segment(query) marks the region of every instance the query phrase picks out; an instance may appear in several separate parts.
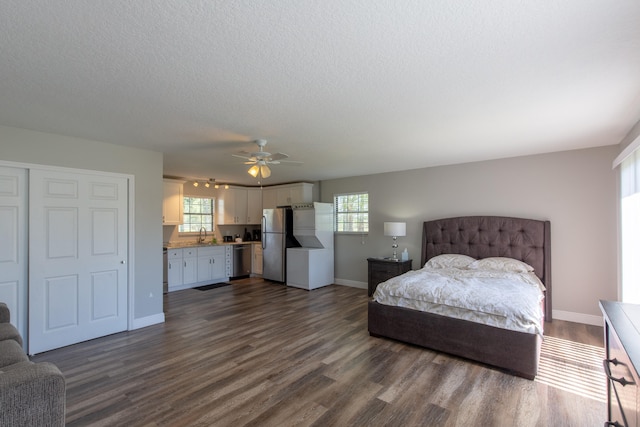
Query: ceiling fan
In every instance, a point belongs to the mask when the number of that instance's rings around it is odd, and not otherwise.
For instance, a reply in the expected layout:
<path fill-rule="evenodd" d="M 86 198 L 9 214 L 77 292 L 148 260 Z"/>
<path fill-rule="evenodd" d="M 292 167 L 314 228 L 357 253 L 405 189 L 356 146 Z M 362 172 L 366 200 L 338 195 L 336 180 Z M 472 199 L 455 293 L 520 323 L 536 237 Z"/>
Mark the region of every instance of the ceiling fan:
<path fill-rule="evenodd" d="M 255 178 L 259 175 L 263 178 L 268 178 L 271 174 L 271 170 L 268 165 L 287 164 L 302 164 L 302 162 L 289 160 L 284 160 L 290 157 L 286 154 L 280 152 L 272 154 L 263 150 L 267 143 L 267 140 L 263 139 L 259 139 L 254 141 L 258 147 L 258 151 L 252 152 L 242 152 L 246 155 L 234 154 L 231 155 L 246 160 L 244 164 L 252 165 L 247 172 Z"/>

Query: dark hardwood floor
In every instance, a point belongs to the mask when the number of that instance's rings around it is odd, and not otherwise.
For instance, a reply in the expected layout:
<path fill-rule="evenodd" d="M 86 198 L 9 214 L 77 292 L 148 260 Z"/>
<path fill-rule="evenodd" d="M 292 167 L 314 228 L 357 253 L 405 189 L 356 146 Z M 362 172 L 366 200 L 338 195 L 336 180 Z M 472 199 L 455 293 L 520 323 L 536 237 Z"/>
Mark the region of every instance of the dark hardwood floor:
<path fill-rule="evenodd" d="M 255 279 L 245 279 L 228 286 L 206 291 L 191 290 L 177 291 L 165 296 L 166 323 L 114 335 L 36 355 L 32 360 L 54 362 L 67 378 L 67 425 L 142 426 L 379 426 L 601 426 L 606 417 L 605 400 L 605 379 L 600 365 L 603 357 L 602 328 L 558 321 L 546 325 L 540 373 L 534 382 L 444 354 L 388 340 L 370 337 L 367 331 L 367 290 L 334 285 L 309 292 Z"/>

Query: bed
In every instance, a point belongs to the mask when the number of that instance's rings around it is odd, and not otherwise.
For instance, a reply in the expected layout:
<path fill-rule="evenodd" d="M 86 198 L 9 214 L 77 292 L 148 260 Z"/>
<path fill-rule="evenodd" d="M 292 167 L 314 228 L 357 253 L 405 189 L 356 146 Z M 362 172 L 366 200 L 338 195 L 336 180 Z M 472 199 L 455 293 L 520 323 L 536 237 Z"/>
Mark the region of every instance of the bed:
<path fill-rule="evenodd" d="M 397 306 L 385 305 L 370 299 L 368 306 L 368 328 L 371 336 L 389 338 L 458 356 L 492 366 L 524 378 L 533 379 L 537 374 L 542 334 L 517 331 Z M 530 265 L 544 286 L 542 313 L 546 322 L 552 321 L 551 297 L 550 221 L 492 216 L 469 216 L 426 221 L 423 225 L 421 269 L 429 259 L 442 254 L 462 254 L 478 259 L 493 257 L 506 257 L 515 259 Z"/>

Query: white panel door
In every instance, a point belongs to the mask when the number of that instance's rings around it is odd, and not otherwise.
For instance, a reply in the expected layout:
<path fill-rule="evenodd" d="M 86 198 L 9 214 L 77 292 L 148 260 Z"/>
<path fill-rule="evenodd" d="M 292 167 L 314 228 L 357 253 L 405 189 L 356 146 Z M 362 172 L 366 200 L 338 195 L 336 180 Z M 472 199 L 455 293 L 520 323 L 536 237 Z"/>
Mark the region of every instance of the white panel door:
<path fill-rule="evenodd" d="M 11 313 L 11 322 L 19 331 L 26 342 L 27 332 L 27 277 L 28 270 L 27 221 L 28 217 L 27 208 L 27 202 L 28 198 L 26 181 L 27 173 L 25 169 L 5 167 L 0 167 L 0 301 L 6 303 Z"/>
<path fill-rule="evenodd" d="M 122 331 L 127 329 L 128 289 L 127 263 L 128 257 L 128 179 L 83 172 L 78 173 L 32 170 L 30 174 L 29 297 L 29 353 L 33 354 Z"/>

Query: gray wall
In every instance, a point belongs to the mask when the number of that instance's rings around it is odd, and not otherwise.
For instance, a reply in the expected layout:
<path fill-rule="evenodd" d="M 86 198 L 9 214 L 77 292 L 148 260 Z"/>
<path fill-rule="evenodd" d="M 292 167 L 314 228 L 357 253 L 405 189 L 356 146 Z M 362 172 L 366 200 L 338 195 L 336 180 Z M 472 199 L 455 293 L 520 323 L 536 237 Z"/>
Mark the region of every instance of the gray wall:
<path fill-rule="evenodd" d="M 0 126 L 0 160 L 25 163 L 93 170 L 135 175 L 135 228 L 134 319 L 157 315 L 163 312 L 162 281 L 162 199 L 163 195 L 162 178 L 163 159 L 162 153 L 135 149 L 88 140 Z"/>
<path fill-rule="evenodd" d="M 321 201 L 331 202 L 335 193 L 368 191 L 370 196 L 370 232 L 368 236 L 348 235 L 336 236 L 336 280 L 347 284 L 367 281 L 367 257 L 391 255 L 391 238 L 382 236 L 383 221 L 398 220 L 407 221 L 407 236 L 399 239 L 399 250 L 407 247 L 415 269 L 419 268 L 422 221 L 445 217 L 471 215 L 498 215 L 551 220 L 553 304 L 555 317 L 592 323 L 600 319 L 598 299 L 617 299 L 617 218 L 616 175 L 611 165 L 620 147 L 603 147 L 489 161 L 323 181 L 321 189 Z"/>
<path fill-rule="evenodd" d="M 336 237 L 336 279 L 345 283 L 364 284 L 367 280 L 366 257 L 391 255 L 391 239 L 382 235 L 382 222 L 390 220 L 407 221 L 407 236 L 399 239 L 399 250 L 407 247 L 417 269 L 420 256 L 421 223 L 425 220 L 449 216 L 487 214 L 549 219 L 552 225 L 553 298 L 556 317 L 580 321 L 582 315 L 599 318 L 597 299 L 617 299 L 617 216 L 616 175 L 610 164 L 621 148 L 612 146 L 548 154 L 324 181 L 316 185 L 322 201 L 332 202 L 333 194 L 367 190 L 370 195 L 370 232 L 367 236 L 349 235 Z M 92 141 L 0 126 L 0 160 L 94 170 L 135 175 L 135 294 L 134 317 L 138 319 L 162 313 L 162 261 L 160 252 L 163 236 L 161 223 L 162 207 L 162 154 Z"/>

